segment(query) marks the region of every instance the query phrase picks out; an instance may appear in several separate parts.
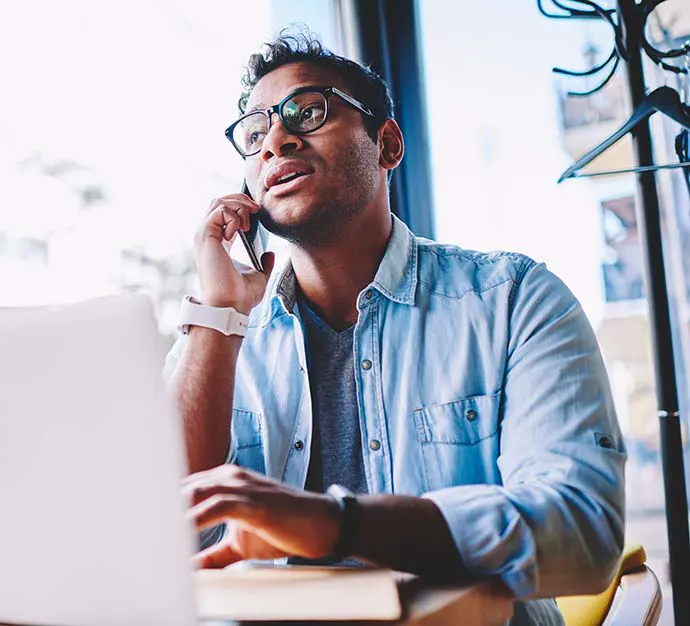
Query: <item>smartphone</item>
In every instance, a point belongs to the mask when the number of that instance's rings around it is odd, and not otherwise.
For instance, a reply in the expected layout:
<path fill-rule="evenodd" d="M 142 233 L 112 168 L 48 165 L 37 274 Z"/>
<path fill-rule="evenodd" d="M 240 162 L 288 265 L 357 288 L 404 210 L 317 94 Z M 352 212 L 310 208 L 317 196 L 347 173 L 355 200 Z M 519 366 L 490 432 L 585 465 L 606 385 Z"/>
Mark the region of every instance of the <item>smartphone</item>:
<path fill-rule="evenodd" d="M 248 231 L 239 231 L 240 238 L 247 252 L 253 266 L 257 271 L 264 272 L 261 262 L 261 257 L 265 250 L 265 234 L 255 213 L 251 213 L 249 218 L 250 228 Z M 251 198 L 246 181 L 243 181 L 241 192 Z"/>

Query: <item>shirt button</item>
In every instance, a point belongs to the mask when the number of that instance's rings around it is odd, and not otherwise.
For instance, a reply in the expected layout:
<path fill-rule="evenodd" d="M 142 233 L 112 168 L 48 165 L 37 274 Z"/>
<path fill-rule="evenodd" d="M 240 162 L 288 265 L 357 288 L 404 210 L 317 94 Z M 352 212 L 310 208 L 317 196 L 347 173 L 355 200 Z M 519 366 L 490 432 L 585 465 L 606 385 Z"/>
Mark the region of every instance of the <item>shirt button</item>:
<path fill-rule="evenodd" d="M 604 435 L 599 439 L 599 443 L 601 447 L 608 449 L 612 449 L 614 447 L 613 440 L 608 436 Z"/>
<path fill-rule="evenodd" d="M 466 411 L 465 415 L 467 420 L 469 421 L 473 421 L 477 418 L 477 414 L 475 410 L 470 409 Z"/>
<path fill-rule="evenodd" d="M 371 369 L 372 365 L 372 363 L 370 360 L 366 359 L 362 361 L 361 365 L 364 370 L 368 370 Z"/>
<path fill-rule="evenodd" d="M 302 441 L 300 440 L 299 440 L 294 443 L 294 448 L 299 451 L 300 451 L 303 449 L 304 445 Z"/>
<path fill-rule="evenodd" d="M 372 450 L 375 451 L 379 450 L 381 446 L 380 442 L 377 440 L 372 440 L 369 445 Z"/>
<path fill-rule="evenodd" d="M 370 291 L 370 289 L 365 292 L 365 298 L 367 299 L 371 299 L 373 294 L 371 289 Z"/>

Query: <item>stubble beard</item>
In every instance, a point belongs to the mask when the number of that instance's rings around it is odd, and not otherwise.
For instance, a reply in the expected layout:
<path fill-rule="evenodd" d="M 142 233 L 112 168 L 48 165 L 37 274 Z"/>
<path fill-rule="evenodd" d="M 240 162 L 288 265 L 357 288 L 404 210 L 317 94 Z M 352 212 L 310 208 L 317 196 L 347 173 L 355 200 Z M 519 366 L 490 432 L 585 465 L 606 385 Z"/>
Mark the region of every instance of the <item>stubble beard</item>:
<path fill-rule="evenodd" d="M 367 138 L 369 145 L 352 144 L 340 156 L 333 169 L 343 173 L 340 180 L 336 180 L 337 193 L 330 197 L 326 197 L 305 216 L 300 220 L 289 223 L 282 223 L 275 220 L 268 209 L 262 204 L 258 213 L 258 218 L 266 230 L 300 248 L 309 249 L 324 247 L 338 240 L 352 219 L 363 212 L 373 199 L 378 173 L 377 146 Z"/>

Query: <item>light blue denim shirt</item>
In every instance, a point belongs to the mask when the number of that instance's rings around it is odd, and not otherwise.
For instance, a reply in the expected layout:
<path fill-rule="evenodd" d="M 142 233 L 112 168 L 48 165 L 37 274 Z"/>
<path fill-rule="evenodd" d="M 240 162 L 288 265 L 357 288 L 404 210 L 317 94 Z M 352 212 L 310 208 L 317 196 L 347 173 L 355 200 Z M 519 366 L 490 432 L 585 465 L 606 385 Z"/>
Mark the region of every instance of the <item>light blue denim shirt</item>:
<path fill-rule="evenodd" d="M 354 331 L 354 364 L 366 479 L 370 492 L 422 496 L 432 499 L 443 513 L 465 565 L 479 576 L 497 576 L 520 597 L 589 592 L 606 585 L 614 570 L 623 545 L 625 452 L 602 359 L 592 330 L 575 296 L 545 266 L 517 253 L 478 253 L 417 238 L 395 217 L 390 242 L 374 280 L 360 293 L 357 302 L 359 314 Z M 295 299 L 295 274 L 290 265 L 273 275 L 262 303 L 253 310 L 237 365 L 229 460 L 300 488 L 305 487 L 312 431 L 312 412 L 303 329 Z M 173 369 L 184 346 L 180 340 L 169 356 L 167 370 Z"/>

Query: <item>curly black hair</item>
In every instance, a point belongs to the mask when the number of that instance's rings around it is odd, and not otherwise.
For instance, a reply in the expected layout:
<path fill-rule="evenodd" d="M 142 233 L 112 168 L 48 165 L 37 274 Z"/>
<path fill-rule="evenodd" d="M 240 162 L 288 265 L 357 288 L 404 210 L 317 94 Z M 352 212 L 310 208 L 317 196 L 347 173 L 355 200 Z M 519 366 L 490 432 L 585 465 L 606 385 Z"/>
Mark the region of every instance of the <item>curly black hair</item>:
<path fill-rule="evenodd" d="M 306 30 L 292 34 L 284 29 L 274 41 L 265 43 L 262 52 L 251 55 L 241 81 L 243 90 L 238 103 L 240 114 L 244 114 L 250 94 L 260 79 L 279 67 L 296 62 L 306 62 L 335 72 L 342 78 L 352 95 L 372 111 L 374 118 L 361 114 L 368 134 L 375 143 L 379 127 L 385 119 L 394 117 L 394 106 L 390 91 L 385 81 L 370 68 L 338 55 L 323 47 L 320 41 Z"/>

